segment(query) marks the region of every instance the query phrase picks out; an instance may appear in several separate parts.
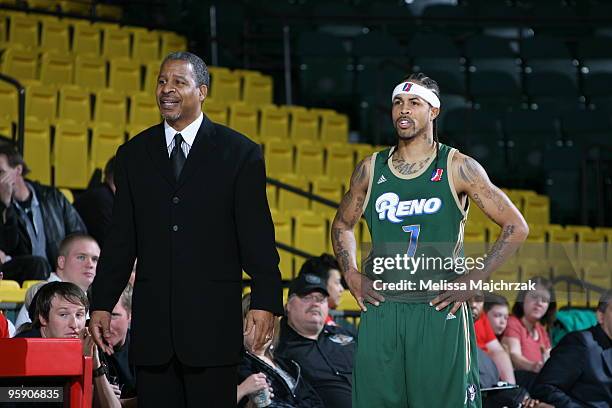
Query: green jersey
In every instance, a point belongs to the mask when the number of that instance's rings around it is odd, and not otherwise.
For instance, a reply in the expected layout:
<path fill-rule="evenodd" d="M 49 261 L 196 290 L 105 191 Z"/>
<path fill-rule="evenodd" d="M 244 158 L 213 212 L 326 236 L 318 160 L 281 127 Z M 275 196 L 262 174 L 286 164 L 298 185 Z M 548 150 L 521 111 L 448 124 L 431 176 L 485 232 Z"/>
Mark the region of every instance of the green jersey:
<path fill-rule="evenodd" d="M 457 150 L 441 143 L 437 160 L 432 160 L 429 166 L 414 174 L 404 176 L 392 165 L 391 148 L 374 154 L 371 160 L 371 172 L 364 212 L 372 240 L 372 250 L 364 263 L 366 274 L 375 281 L 375 288 L 392 300 L 415 302 L 429 301 L 441 290 L 440 286 L 453 281 L 463 270 L 463 234 L 468 208 L 467 200 L 462 203 L 455 190 L 450 172 L 452 159 Z"/>

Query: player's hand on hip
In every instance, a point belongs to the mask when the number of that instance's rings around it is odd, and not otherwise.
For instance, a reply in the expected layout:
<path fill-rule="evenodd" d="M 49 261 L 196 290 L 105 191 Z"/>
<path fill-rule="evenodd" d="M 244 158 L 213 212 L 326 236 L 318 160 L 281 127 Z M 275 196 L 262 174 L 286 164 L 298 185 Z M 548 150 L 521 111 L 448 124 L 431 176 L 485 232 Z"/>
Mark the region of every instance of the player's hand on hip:
<path fill-rule="evenodd" d="M 438 311 L 444 310 L 448 305 L 453 304 L 452 308 L 450 309 L 449 313 L 453 315 L 457 312 L 463 303 L 468 301 L 480 292 L 474 289 L 470 289 L 473 285 L 470 284 L 471 279 L 464 275 L 452 282 L 455 283 L 465 283 L 467 288 L 466 290 L 449 290 L 441 293 L 430 302 L 430 306 L 433 306 Z"/>
<path fill-rule="evenodd" d="M 89 331 L 95 343 L 101 350 L 110 355 L 113 354 L 113 348 L 110 342 L 111 333 L 110 331 L 111 313 L 104 311 L 93 311 L 90 316 Z"/>
<path fill-rule="evenodd" d="M 356 300 L 362 311 L 367 311 L 366 302 L 370 303 L 377 306 L 386 299 L 374 289 L 372 280 L 355 270 L 354 271 L 350 271 L 345 274 L 345 279 L 350 291 Z"/>
<path fill-rule="evenodd" d="M 274 326 L 274 316 L 271 312 L 263 310 L 251 309 L 247 314 L 244 335 L 248 335 L 253 330 L 255 330 L 253 349 L 258 350 L 263 348 L 265 344 L 271 340 L 272 338 Z"/>

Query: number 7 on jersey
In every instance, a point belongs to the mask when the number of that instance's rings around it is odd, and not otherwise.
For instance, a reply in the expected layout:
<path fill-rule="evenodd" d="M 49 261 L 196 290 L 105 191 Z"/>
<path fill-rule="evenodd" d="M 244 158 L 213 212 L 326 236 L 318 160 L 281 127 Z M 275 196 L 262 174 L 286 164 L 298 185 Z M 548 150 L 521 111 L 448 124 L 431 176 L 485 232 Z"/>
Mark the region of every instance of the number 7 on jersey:
<path fill-rule="evenodd" d="M 416 251 L 418 243 L 418 239 L 420 232 L 420 225 L 409 225 L 407 226 L 403 226 L 402 228 L 404 232 L 409 232 L 410 234 L 409 244 L 407 254 L 409 257 L 413 257 Z"/>

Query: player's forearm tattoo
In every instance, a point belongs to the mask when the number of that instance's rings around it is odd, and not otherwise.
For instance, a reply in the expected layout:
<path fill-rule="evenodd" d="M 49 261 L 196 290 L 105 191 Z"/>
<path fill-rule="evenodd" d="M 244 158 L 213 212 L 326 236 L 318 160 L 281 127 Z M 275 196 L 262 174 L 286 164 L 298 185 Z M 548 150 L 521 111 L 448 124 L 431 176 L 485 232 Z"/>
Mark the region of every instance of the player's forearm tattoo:
<path fill-rule="evenodd" d="M 491 263 L 496 261 L 501 262 L 508 256 L 510 256 L 519 245 L 512 245 L 511 240 L 510 240 L 515 232 L 515 225 L 505 225 L 500 236 L 494 244 L 488 253 L 484 263 L 485 269 L 489 268 Z"/>
<path fill-rule="evenodd" d="M 507 207 L 502 195 L 484 179 L 479 169 L 475 160 L 469 157 L 466 157 L 459 167 L 459 176 L 474 189 L 478 190 L 484 198 L 491 200 L 500 214 L 504 212 Z M 484 211 L 489 215 L 485 209 L 485 207 L 481 197 L 478 193 L 473 193 L 472 200 Z"/>
<path fill-rule="evenodd" d="M 407 163 L 403 158 L 392 156 L 392 164 L 400 174 L 404 175 L 408 175 L 416 173 L 424 168 L 429 162 L 431 158 L 429 157 L 425 159 L 418 162 L 412 163 Z"/>

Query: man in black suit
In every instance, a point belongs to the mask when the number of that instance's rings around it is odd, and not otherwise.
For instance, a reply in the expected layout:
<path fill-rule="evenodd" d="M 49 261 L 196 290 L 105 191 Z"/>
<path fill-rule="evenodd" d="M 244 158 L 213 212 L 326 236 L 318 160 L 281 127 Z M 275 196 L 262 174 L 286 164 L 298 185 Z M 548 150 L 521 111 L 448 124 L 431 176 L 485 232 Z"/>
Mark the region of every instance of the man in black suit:
<path fill-rule="evenodd" d="M 535 381 L 532 394 L 536 397 L 549 403 L 558 408 L 608 407 L 612 406 L 612 290 L 608 290 L 602 297 L 598 306 L 597 313 L 598 325 L 586 330 L 569 333 L 562 340 L 552 351 L 551 356 L 542 369 Z"/>
<path fill-rule="evenodd" d="M 114 156 L 107 161 L 104 170 L 104 183 L 89 189 L 78 197 L 74 204 L 74 206 L 85 224 L 90 235 L 94 237 L 102 249 L 105 239 L 107 230 L 110 224 L 114 199 L 115 188 L 113 171 L 114 163 Z"/>
<path fill-rule="evenodd" d="M 136 366 L 138 404 L 146 407 L 169 406 L 176 407 L 189 406 L 226 407 L 235 406 L 237 380 L 236 376 L 243 339 L 241 308 L 241 287 L 242 269 L 252 277 L 252 301 L 244 332 L 254 330 L 258 345 L 263 345 L 271 336 L 275 314 L 283 314 L 281 281 L 273 227 L 265 191 L 265 169 L 260 147 L 239 133 L 210 121 L 200 110 L 208 91 L 208 72 L 203 60 L 189 52 L 172 53 L 162 62 L 156 91 L 158 106 L 165 121 L 144 131 L 118 149 L 115 160 L 115 177 L 116 193 L 111 224 L 98 267 L 98 276 L 93 284 L 90 328 L 97 344 L 108 353 L 113 353 L 109 345 L 111 312 L 128 280 L 135 257 L 138 261 L 133 297 L 131 350 Z"/>

